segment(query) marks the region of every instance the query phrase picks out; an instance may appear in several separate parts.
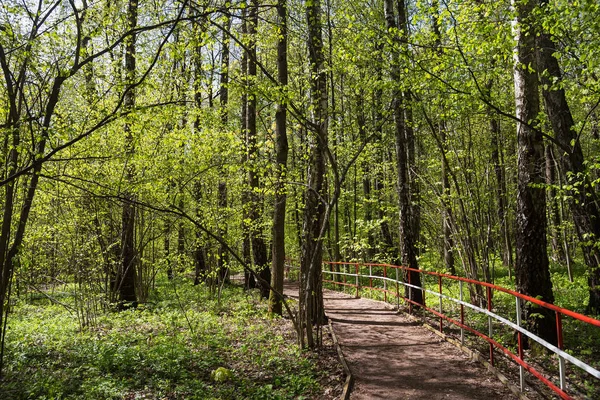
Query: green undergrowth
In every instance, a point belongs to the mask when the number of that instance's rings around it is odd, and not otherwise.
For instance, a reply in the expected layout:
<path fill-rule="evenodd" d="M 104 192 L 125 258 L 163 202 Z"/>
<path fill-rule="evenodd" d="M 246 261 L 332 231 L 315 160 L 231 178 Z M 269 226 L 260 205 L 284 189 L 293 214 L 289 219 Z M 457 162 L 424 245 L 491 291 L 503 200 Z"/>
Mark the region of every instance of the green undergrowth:
<path fill-rule="evenodd" d="M 265 303 L 258 300 L 256 294 L 249 294 L 236 287 L 225 287 L 219 303 L 203 286 L 196 286 L 180 281 L 176 288 L 170 283 L 164 282 L 147 304 L 140 305 L 138 309 L 120 312 L 107 312 L 97 316 L 94 325 L 81 329 L 75 316 L 61 306 L 50 304 L 44 300 L 17 304 L 11 315 L 7 334 L 4 377 L 1 383 L 0 398 L 7 399 L 269 399 L 314 398 L 318 392 L 321 373 L 317 370 L 315 357 L 298 349 L 288 320 L 267 317 Z M 211 379 L 211 372 L 222 367 L 230 371 L 226 379 Z"/>

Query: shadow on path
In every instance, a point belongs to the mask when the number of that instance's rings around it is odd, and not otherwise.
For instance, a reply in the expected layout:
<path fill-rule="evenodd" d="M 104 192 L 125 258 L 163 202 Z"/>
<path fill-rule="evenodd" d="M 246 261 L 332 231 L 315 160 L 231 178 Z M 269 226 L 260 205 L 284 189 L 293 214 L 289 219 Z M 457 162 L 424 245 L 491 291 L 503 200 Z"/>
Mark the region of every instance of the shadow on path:
<path fill-rule="evenodd" d="M 349 366 L 355 378 L 355 385 L 350 399 L 450 399 L 454 400 L 471 399 L 491 400 L 496 399 L 515 399 L 514 394 L 477 362 L 471 360 L 461 351 L 403 315 L 391 310 L 389 305 L 382 302 L 359 298 L 332 291 L 324 291 L 324 297 L 326 312 L 331 321 Z M 297 286 L 286 284 L 285 294 L 291 297 L 298 297 Z"/>

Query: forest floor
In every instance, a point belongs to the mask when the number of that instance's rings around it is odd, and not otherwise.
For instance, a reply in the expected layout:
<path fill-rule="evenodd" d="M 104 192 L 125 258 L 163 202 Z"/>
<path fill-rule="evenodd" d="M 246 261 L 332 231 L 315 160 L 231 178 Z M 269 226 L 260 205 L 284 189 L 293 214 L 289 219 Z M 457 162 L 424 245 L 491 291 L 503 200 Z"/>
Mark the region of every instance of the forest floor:
<path fill-rule="evenodd" d="M 67 284 L 49 289 L 43 293 L 30 292 L 14 298 L 13 310 L 9 319 L 3 375 L 0 381 L 0 400 L 42 399 L 97 400 L 160 400 L 309 399 L 331 400 L 340 398 L 344 376 L 332 338 L 324 337 L 324 347 L 317 352 L 300 350 L 291 320 L 284 318 L 273 318 L 267 314 L 267 302 L 259 298 L 258 291 L 243 291 L 241 287 L 225 286 L 220 297 L 208 290 L 205 285 L 193 286 L 189 279 L 182 277 L 170 281 L 160 278 L 148 302 L 126 311 L 118 312 L 91 307 L 85 309 L 86 325 L 78 324 L 75 306 L 89 304 L 73 301 L 78 286 Z M 222 379 L 212 375 L 220 370 Z"/>
<path fill-rule="evenodd" d="M 389 399 L 393 398 L 412 399 L 512 399 L 516 398 L 508 388 L 476 361 L 471 359 L 456 347 L 440 338 L 406 316 L 398 313 L 385 303 L 362 298 L 358 298 L 325 289 L 324 296 L 326 311 L 355 381 L 350 399 Z M 286 287 L 286 294 L 297 298 L 297 286 L 289 283 Z"/>

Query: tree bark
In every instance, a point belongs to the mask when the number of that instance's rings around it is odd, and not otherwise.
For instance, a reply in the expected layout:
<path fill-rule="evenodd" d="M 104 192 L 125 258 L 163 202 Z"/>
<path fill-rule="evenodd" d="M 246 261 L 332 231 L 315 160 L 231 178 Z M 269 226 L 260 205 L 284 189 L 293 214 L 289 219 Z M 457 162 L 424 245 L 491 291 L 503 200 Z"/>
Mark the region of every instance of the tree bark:
<path fill-rule="evenodd" d="M 222 128 L 227 130 L 228 124 L 228 117 L 229 81 L 230 47 L 229 33 L 231 22 L 231 18 L 226 14 L 226 20 L 224 24 L 224 29 L 222 33 L 222 40 L 219 94 L 219 110 Z M 217 267 L 218 267 L 218 277 L 220 282 L 229 282 L 228 251 L 224 245 L 220 243 Z M 227 182 L 222 178 L 218 185 L 218 206 L 222 211 L 223 216 L 226 212 L 225 209 L 228 207 L 227 194 L 228 193 Z M 227 233 L 227 222 L 225 218 L 221 222 L 220 233 L 221 237 L 225 237 Z"/>
<path fill-rule="evenodd" d="M 326 218 L 326 188 L 324 183 L 326 174 L 326 160 L 325 153 L 327 148 L 328 134 L 328 116 L 327 111 L 328 103 L 327 78 L 324 63 L 320 0 L 315 0 L 306 4 L 306 12 L 308 31 L 307 43 L 311 68 L 311 77 L 310 81 L 313 118 L 313 131 L 309 133 L 309 146 L 310 158 L 308 176 L 308 188 L 305 195 L 305 202 L 301 256 L 301 268 L 300 309 L 303 324 L 307 337 L 307 343 L 310 348 L 314 347 L 319 344 L 314 340 L 311 325 L 322 325 L 325 320 L 323 302 L 321 273 L 322 269 L 322 228 Z"/>
<path fill-rule="evenodd" d="M 195 22 L 193 26 L 193 30 L 195 42 L 193 57 L 194 72 L 193 77 L 194 102 L 195 106 L 199 111 L 202 107 L 202 82 L 203 78 L 202 69 L 202 38 L 203 34 L 206 29 L 206 22 L 201 18 L 200 21 Z M 194 262 L 195 266 L 194 281 L 194 285 L 198 285 L 205 280 L 208 274 L 208 267 L 206 261 L 206 245 L 204 241 L 203 233 L 198 227 L 194 227 L 195 231 Z M 202 215 L 201 209 L 202 195 L 202 185 L 198 179 L 194 184 L 194 197 L 196 205 L 196 218 L 201 221 Z M 199 135 L 200 123 L 200 118 L 198 115 L 194 121 L 194 133 Z"/>
<path fill-rule="evenodd" d="M 129 186 L 123 194 L 124 201 L 122 212 L 121 247 L 121 264 L 117 276 L 116 282 L 119 295 L 119 308 L 124 309 L 137 306 L 137 298 L 135 289 L 136 279 L 137 257 L 135 245 L 135 221 L 136 209 L 134 205 L 135 197 Z M 125 72 L 128 86 L 127 91 L 124 95 L 124 110 L 134 109 L 136 100 L 135 91 L 132 86 L 135 80 L 136 70 L 136 35 L 132 34 L 125 42 Z M 126 182 L 131 186 L 134 181 L 135 171 L 133 160 L 135 153 L 135 138 L 129 122 L 124 124 L 125 140 L 125 155 L 127 161 L 125 175 Z M 137 27 L 138 0 L 130 0 L 128 3 L 127 16 L 129 30 Z"/>
<path fill-rule="evenodd" d="M 277 5 L 278 23 L 280 31 L 277 46 L 278 81 L 280 93 L 280 98 L 275 117 L 276 121 L 275 141 L 276 145 L 276 174 L 275 197 L 272 232 L 272 247 L 271 286 L 275 289 L 271 291 L 269 297 L 269 312 L 282 315 L 282 300 L 275 292 L 283 293 L 285 254 L 285 227 L 286 205 L 286 190 L 285 185 L 288 150 L 288 144 L 286 127 L 287 109 L 286 93 L 288 81 L 287 44 L 287 26 L 286 17 L 287 9 L 286 0 L 278 0 Z"/>
<path fill-rule="evenodd" d="M 576 188 L 570 192 L 570 203 L 575 227 L 580 241 L 588 271 L 588 285 L 589 295 L 588 312 L 596 314 L 600 313 L 600 249 L 597 245 L 600 235 L 600 209 L 596 193 L 592 186 L 584 164 L 584 158 L 579 137 L 574 128 L 574 121 L 566 97 L 564 89 L 561 87 L 562 77 L 558 61 L 553 55 L 556 50 L 556 46 L 548 33 L 541 31 L 536 39 L 537 45 L 537 61 L 539 65 L 539 78 L 542 84 L 542 91 L 546 111 L 554 132 L 556 141 L 560 147 L 558 157 L 567 185 Z M 542 0 L 538 3 L 544 7 L 548 1 Z"/>
<path fill-rule="evenodd" d="M 518 291 L 552 304 L 554 299 L 550 277 L 546 235 L 546 201 L 544 188 L 544 149 L 541 131 L 534 127 L 538 118 L 539 108 L 538 81 L 535 72 L 537 65 L 535 57 L 535 31 L 532 11 L 535 1 L 529 0 L 525 2 L 513 1 L 516 12 L 516 20 L 513 26 L 516 41 L 514 77 L 517 125 L 518 155 L 517 211 L 516 216 L 516 283 Z M 524 307 L 524 315 L 530 330 L 551 343 L 556 344 L 557 338 L 554 313 L 528 303 Z"/>
<path fill-rule="evenodd" d="M 257 143 L 258 137 L 256 121 L 257 115 L 257 91 L 255 90 L 257 77 L 257 62 L 256 39 L 258 24 L 258 13 L 259 9 L 258 0 L 252 0 L 249 10 L 248 33 L 249 37 L 248 70 L 250 93 L 248 100 L 247 117 L 247 151 L 249 171 L 248 180 L 250 191 L 249 195 L 251 204 L 249 212 L 251 246 L 255 269 L 261 279 L 258 283 L 261 295 L 266 300 L 269 296 L 270 290 L 269 286 L 260 282 L 271 283 L 271 271 L 268 265 L 267 248 L 260 227 L 260 212 L 262 208 L 260 190 L 260 181 L 257 169 L 258 150 Z"/>
<path fill-rule="evenodd" d="M 406 109 L 406 96 L 396 87 L 393 94 L 393 111 L 395 127 L 394 134 L 395 138 L 398 194 L 399 200 L 399 228 L 401 261 L 403 265 L 418 270 L 415 228 L 412 214 L 411 199 L 411 187 L 409 179 L 407 128 L 405 117 Z M 399 46 L 400 38 L 394 33 L 398 27 L 396 19 L 392 0 L 385 0 L 385 10 L 386 28 L 394 34 L 394 42 Z M 398 49 L 394 49 L 390 75 L 394 86 L 400 86 L 400 63 Z M 405 286 L 405 295 L 414 303 L 423 304 L 423 294 L 421 290 Z M 421 280 L 420 273 L 412 270 L 404 273 L 404 280 L 412 286 L 421 287 Z M 405 30 L 400 34 L 406 39 L 406 15 L 405 4 L 403 0 L 397 2 L 400 25 Z"/>

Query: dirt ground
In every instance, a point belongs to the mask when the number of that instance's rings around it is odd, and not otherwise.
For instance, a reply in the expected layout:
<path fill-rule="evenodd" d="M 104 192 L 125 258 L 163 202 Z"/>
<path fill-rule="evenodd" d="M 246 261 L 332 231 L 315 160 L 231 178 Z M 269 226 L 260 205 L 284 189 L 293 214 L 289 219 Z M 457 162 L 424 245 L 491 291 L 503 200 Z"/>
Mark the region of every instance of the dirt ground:
<path fill-rule="evenodd" d="M 356 380 L 350 398 L 355 400 L 390 399 L 516 399 L 509 389 L 477 362 L 471 359 L 453 345 L 443 340 L 418 324 L 391 309 L 385 303 L 364 299 L 356 299 L 347 295 L 331 291 L 325 291 L 324 295 L 326 312 L 331 321 L 350 369 Z M 288 286 L 289 293 L 297 296 L 297 289 Z"/>

